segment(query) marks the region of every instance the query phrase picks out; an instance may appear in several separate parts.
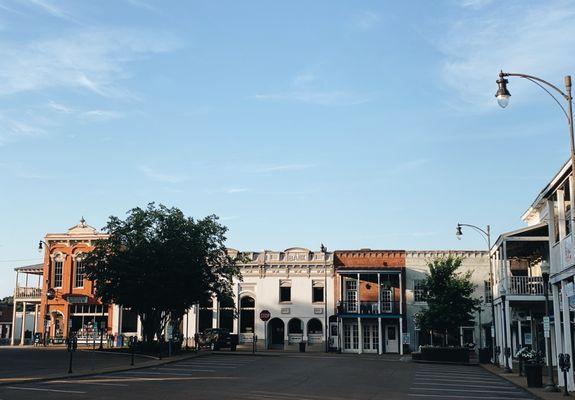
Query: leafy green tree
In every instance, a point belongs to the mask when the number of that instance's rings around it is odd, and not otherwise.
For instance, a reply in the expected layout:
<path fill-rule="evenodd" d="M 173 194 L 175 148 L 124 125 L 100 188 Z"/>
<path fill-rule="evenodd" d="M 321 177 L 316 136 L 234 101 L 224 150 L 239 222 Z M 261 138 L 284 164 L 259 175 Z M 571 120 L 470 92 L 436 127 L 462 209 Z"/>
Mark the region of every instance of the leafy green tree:
<path fill-rule="evenodd" d="M 416 319 L 421 330 L 437 332 L 443 335 L 445 345 L 447 345 L 449 335 L 458 333 L 460 326 L 473 325 L 474 315 L 480 304 L 480 300 L 471 298 L 475 287 L 471 280 L 472 272 L 462 273 L 456 272 L 462 263 L 462 258 L 450 256 L 446 258 L 435 258 L 428 263 L 429 273 L 422 283 L 423 294 L 422 299 L 427 302 L 427 307 L 417 315 Z"/>
<path fill-rule="evenodd" d="M 145 209 L 135 208 L 129 211 L 126 220 L 111 216 L 104 230 L 110 237 L 98 241 L 86 260 L 87 277 L 95 282 L 96 295 L 105 303 L 119 304 L 136 311 L 141 318 L 144 340 L 149 343 L 160 336 L 169 319 L 177 323 L 192 305 L 204 301 L 214 294 L 220 298 L 232 296 L 232 278 L 241 276 L 235 260 L 228 256 L 225 245 L 227 227 L 218 223 L 218 218 L 214 215 L 197 220 L 185 216 L 181 210 L 151 203 Z"/>
<path fill-rule="evenodd" d="M 13 296 L 9 296 L 5 297 L 0 300 L 0 304 L 13 304 Z"/>

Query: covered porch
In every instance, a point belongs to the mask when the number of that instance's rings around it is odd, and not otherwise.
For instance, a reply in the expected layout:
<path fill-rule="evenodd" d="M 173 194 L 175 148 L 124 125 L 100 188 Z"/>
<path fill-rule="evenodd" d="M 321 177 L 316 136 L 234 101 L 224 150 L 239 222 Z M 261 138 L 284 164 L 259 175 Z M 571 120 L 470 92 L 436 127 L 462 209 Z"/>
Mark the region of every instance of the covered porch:
<path fill-rule="evenodd" d="M 38 325 L 42 320 L 42 314 L 40 308 L 42 287 L 43 263 L 15 268 L 16 280 L 14 293 L 12 330 L 12 334 L 10 340 L 10 344 L 14 345 L 18 344 L 22 346 L 26 344 L 33 344 L 34 334 L 40 330 Z"/>

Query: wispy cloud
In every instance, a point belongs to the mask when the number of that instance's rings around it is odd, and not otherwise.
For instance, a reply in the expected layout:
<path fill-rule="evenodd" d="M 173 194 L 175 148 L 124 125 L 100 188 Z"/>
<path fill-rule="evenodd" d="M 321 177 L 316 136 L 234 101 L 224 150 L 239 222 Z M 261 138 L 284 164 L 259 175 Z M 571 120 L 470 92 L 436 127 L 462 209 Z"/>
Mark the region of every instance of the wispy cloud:
<path fill-rule="evenodd" d="M 54 101 L 50 101 L 47 105 L 49 108 L 60 113 L 69 114 L 73 112 L 74 110 L 70 107 L 60 103 L 58 103 Z"/>
<path fill-rule="evenodd" d="M 230 188 L 225 190 L 226 193 L 231 194 L 246 192 L 248 191 L 248 189 L 243 187 L 238 187 L 236 188 Z"/>
<path fill-rule="evenodd" d="M 46 0 L 20 0 L 20 3 L 36 8 L 43 12 L 48 14 L 54 17 L 63 19 L 68 21 L 77 23 L 77 20 L 67 11 L 60 7 L 55 5 L 53 2 Z"/>
<path fill-rule="evenodd" d="M 31 170 L 28 167 L 21 163 L 15 163 L 11 164 L 5 163 L 0 163 L 0 170 L 6 171 L 13 176 L 23 179 L 38 180 L 45 180 L 56 179 L 56 175 L 51 175 Z"/>
<path fill-rule="evenodd" d="M 297 102 L 325 106 L 348 106 L 366 103 L 372 100 L 371 96 L 364 94 L 348 90 L 342 90 L 324 89 L 317 73 L 307 71 L 295 75 L 291 80 L 289 89 L 285 91 L 270 93 L 260 93 L 251 97 L 260 101 L 280 101 Z"/>
<path fill-rule="evenodd" d="M 465 8 L 480 9 L 488 5 L 494 1 L 492 0 L 457 0 L 457 4 L 462 7 Z"/>
<path fill-rule="evenodd" d="M 445 36 L 438 38 L 436 46 L 445 55 L 440 75 L 445 88 L 453 102 L 450 107 L 475 112 L 495 108 L 494 93 L 496 89 L 495 80 L 500 69 L 512 72 L 523 72 L 543 77 L 558 83 L 566 73 L 575 69 L 575 63 L 572 57 L 565 56 L 575 51 L 575 26 L 572 22 L 575 18 L 575 7 L 572 1 L 528 3 L 522 1 L 490 4 L 487 2 L 471 1 L 463 4 L 476 5 L 484 5 L 480 13 L 463 13 L 461 17 L 455 20 Z M 527 82 L 515 82 L 511 86 L 514 101 L 533 101 L 519 95 L 531 85 Z"/>
<path fill-rule="evenodd" d="M 119 82 L 131 76 L 125 66 L 129 63 L 155 53 L 169 52 L 180 46 L 179 41 L 172 35 L 153 32 L 123 29 L 121 30 L 97 30 L 71 31 L 59 38 L 24 43 L 10 42 L 0 42 L 0 52 L 4 55 L 0 60 L 0 95 L 54 88 L 84 89 L 100 96 L 111 97 L 126 97 L 130 95 L 127 91 L 119 86 Z"/>
<path fill-rule="evenodd" d="M 370 30 L 380 23 L 380 15 L 372 11 L 366 10 L 368 11 L 363 11 L 355 16 L 353 20 L 353 24 L 355 28 L 362 31 L 366 31 Z"/>
<path fill-rule="evenodd" d="M 4 145 L 8 143 L 24 137 L 36 136 L 43 133 L 45 131 L 42 128 L 35 126 L 29 124 L 29 123 L 0 114 L 0 146 Z"/>
<path fill-rule="evenodd" d="M 258 100 L 286 101 L 290 101 L 327 106 L 343 106 L 356 105 L 366 103 L 372 99 L 368 96 L 360 95 L 353 92 L 341 91 L 309 91 L 294 91 L 282 93 L 262 94 L 257 94 L 253 97 Z"/>
<path fill-rule="evenodd" d="M 188 176 L 180 174 L 171 174 L 163 172 L 158 171 L 146 165 L 142 165 L 137 168 L 148 178 L 155 181 L 174 184 L 181 183 L 188 180 Z"/>
<path fill-rule="evenodd" d="M 303 170 L 311 168 L 316 167 L 316 164 L 279 164 L 277 165 L 272 165 L 264 166 L 254 169 L 253 172 L 260 173 L 277 172 L 282 171 L 296 171 Z"/>
<path fill-rule="evenodd" d="M 135 7 L 141 8 L 146 10 L 155 12 L 159 10 L 154 6 L 147 2 L 143 0 L 126 0 L 127 3 Z"/>
<path fill-rule="evenodd" d="M 386 175 L 398 175 L 409 172 L 417 170 L 428 163 L 430 160 L 426 158 L 419 158 L 415 159 L 406 161 L 396 164 L 386 171 Z"/>
<path fill-rule="evenodd" d="M 92 110 L 81 113 L 81 117 L 93 121 L 106 121 L 123 117 L 123 114 L 119 112 L 110 110 Z"/>

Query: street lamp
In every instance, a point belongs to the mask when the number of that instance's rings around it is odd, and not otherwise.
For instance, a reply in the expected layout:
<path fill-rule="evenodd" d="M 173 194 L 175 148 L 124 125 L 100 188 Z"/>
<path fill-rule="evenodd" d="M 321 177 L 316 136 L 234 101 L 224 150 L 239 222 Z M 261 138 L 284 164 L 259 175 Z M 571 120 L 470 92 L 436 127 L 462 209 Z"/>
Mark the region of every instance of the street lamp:
<path fill-rule="evenodd" d="M 487 225 L 485 230 L 477 226 L 469 224 L 464 224 L 458 223 L 456 227 L 456 237 L 460 240 L 463 235 L 462 227 L 467 227 L 471 228 L 475 230 L 483 236 L 487 243 L 487 253 L 489 260 L 489 279 L 490 283 L 491 291 L 493 291 L 494 285 L 493 274 L 493 270 L 490 252 L 491 248 L 490 225 Z M 493 299 L 493 295 L 492 294 L 491 303 L 491 314 L 492 312 L 491 321 L 492 345 L 492 352 L 493 362 L 495 365 L 497 359 L 496 352 L 495 310 Z M 484 298 L 484 302 L 488 299 Z M 480 331 L 482 328 L 480 325 Z"/>
<path fill-rule="evenodd" d="M 564 77 L 565 93 L 556 86 L 540 78 L 530 75 L 518 73 L 506 73 L 500 70 L 499 79 L 495 82 L 499 85 L 495 96 L 500 106 L 503 108 L 507 107 L 511 95 L 507 88 L 508 81 L 505 77 L 519 77 L 528 80 L 537 85 L 550 95 L 563 112 L 567 120 L 569 128 L 571 169 L 571 173 L 575 178 L 575 146 L 573 120 L 572 99 L 572 83 L 570 74 Z M 575 196 L 575 179 L 571 179 L 570 193 L 571 199 Z M 558 94 L 563 100 L 567 102 L 567 111 L 558 98 L 548 89 L 551 89 Z M 571 219 L 574 227 L 575 225 L 575 213 L 572 213 Z"/>
<path fill-rule="evenodd" d="M 322 252 L 324 256 L 324 300 L 324 330 L 325 352 L 329 352 L 328 335 L 328 322 L 327 309 L 328 311 L 327 303 L 328 299 L 327 292 L 327 247 L 322 243 L 320 247 L 321 254 Z"/>
<path fill-rule="evenodd" d="M 48 288 L 50 273 L 50 256 L 51 246 L 43 240 L 39 240 L 38 247 L 38 251 L 41 252 L 45 247 L 48 252 L 48 267 L 47 276 L 45 277 L 46 291 L 46 299 L 44 299 L 44 305 L 42 313 L 43 330 L 44 330 L 43 334 L 44 338 L 43 337 L 44 346 L 48 345 L 47 344 L 47 340 L 49 337 L 47 320 L 46 315 L 48 308 L 47 300 L 51 300 L 55 297 L 55 293 L 53 289 Z"/>
<path fill-rule="evenodd" d="M 544 329 L 545 333 L 545 337 L 547 369 L 547 382 L 545 386 L 546 391 L 554 392 L 558 391 L 554 381 L 552 359 L 551 350 L 550 327 L 551 326 L 547 325 L 548 330 Z M 545 298 L 545 316 L 547 320 L 548 325 L 550 320 L 549 307 L 549 293 L 548 293 L 550 269 L 550 265 L 548 261 L 544 259 L 541 263 L 541 272 L 543 280 L 543 290 Z"/>
<path fill-rule="evenodd" d="M 507 339 L 507 318 L 506 313 L 507 315 L 506 308 L 507 310 L 506 303 L 506 289 L 501 285 L 499 293 L 501 298 L 502 304 L 503 317 L 504 339 L 504 350 L 503 348 L 504 353 L 505 365 L 504 371 L 509 373 L 513 372 L 512 371 L 509 365 L 509 358 L 511 355 L 511 351 L 508 346 Z"/>

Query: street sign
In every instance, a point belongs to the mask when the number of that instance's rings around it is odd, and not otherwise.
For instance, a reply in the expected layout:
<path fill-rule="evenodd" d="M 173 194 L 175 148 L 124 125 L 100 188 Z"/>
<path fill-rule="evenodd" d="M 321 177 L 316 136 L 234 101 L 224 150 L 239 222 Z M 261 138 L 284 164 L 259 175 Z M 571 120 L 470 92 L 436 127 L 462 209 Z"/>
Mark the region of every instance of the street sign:
<path fill-rule="evenodd" d="M 494 326 L 491 326 L 491 337 L 494 337 L 495 335 Z"/>
<path fill-rule="evenodd" d="M 543 326 L 546 331 L 550 330 L 550 320 L 548 316 L 544 316 L 543 319 Z"/>
<path fill-rule="evenodd" d="M 402 344 L 410 344 L 410 333 L 403 333 L 402 338 Z"/>
<path fill-rule="evenodd" d="M 260 313 L 260 318 L 263 322 L 267 322 L 271 317 L 271 313 L 267 310 L 262 310 Z"/>
<path fill-rule="evenodd" d="M 84 304 L 88 303 L 88 297 L 84 295 L 68 295 L 66 298 L 69 304 Z"/>

